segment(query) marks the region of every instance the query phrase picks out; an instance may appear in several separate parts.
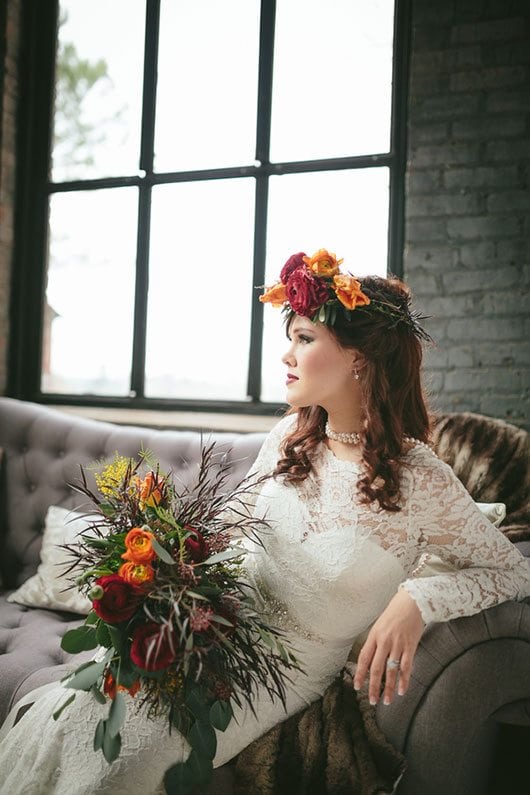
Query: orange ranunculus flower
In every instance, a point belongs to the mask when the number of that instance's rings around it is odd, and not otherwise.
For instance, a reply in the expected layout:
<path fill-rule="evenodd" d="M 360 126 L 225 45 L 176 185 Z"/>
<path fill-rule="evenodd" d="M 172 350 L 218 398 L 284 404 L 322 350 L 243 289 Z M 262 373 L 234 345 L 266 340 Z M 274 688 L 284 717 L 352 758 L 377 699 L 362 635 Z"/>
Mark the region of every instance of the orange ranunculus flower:
<path fill-rule="evenodd" d="M 141 687 L 139 679 L 129 687 L 126 687 L 122 685 L 117 685 L 115 680 L 110 671 L 107 671 L 104 678 L 103 689 L 104 692 L 109 698 L 114 699 L 118 690 L 129 692 L 130 695 L 134 697 Z"/>
<path fill-rule="evenodd" d="M 130 585 L 139 586 L 146 585 L 154 579 L 155 573 L 153 567 L 148 563 L 144 563 L 128 562 L 121 565 L 118 573 L 121 578 Z"/>
<path fill-rule="evenodd" d="M 163 482 L 161 478 L 157 476 L 154 472 L 149 471 L 139 485 L 140 497 L 140 506 L 143 511 L 147 507 L 155 507 L 161 504 L 164 498 L 164 491 Z"/>
<path fill-rule="evenodd" d="M 265 293 L 259 297 L 260 302 L 267 303 L 271 303 L 275 307 L 281 307 L 287 300 L 286 287 L 281 281 L 271 287 L 266 289 Z"/>
<path fill-rule="evenodd" d="M 325 249 L 320 249 L 311 257 L 303 257 L 303 260 L 306 264 L 308 268 L 315 276 L 326 277 L 332 277 L 339 273 L 339 267 L 343 260 L 337 260 L 336 255 L 329 252 Z"/>
<path fill-rule="evenodd" d="M 156 557 L 156 553 L 152 546 L 153 534 L 140 528 L 136 527 L 128 532 L 125 538 L 125 543 L 127 550 L 121 557 L 125 560 L 137 563 L 148 563 Z"/>
<path fill-rule="evenodd" d="M 348 309 L 353 310 L 356 306 L 369 305 L 370 299 L 362 292 L 360 282 L 352 276 L 343 274 L 338 274 L 333 277 L 333 289 L 335 290 L 338 300 Z"/>

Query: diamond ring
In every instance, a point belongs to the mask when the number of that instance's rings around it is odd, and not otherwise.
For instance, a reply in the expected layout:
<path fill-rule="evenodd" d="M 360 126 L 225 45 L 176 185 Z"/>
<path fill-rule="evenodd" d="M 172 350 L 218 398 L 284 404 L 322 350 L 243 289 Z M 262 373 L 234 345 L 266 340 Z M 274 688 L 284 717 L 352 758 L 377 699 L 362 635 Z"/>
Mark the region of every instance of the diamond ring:
<path fill-rule="evenodd" d="M 386 666 L 389 669 L 396 669 L 400 667 L 400 660 L 388 659 Z"/>

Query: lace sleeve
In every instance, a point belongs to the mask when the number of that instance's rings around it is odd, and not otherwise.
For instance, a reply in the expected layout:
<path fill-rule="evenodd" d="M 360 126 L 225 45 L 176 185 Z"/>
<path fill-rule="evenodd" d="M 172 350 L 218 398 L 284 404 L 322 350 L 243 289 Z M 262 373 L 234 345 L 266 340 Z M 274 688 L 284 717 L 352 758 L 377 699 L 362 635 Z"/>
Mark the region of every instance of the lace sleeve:
<path fill-rule="evenodd" d="M 526 560 L 513 545 L 479 510 L 469 494 L 448 465 L 434 458 L 427 466 L 420 466 L 415 469 L 413 480 L 414 484 L 410 498 L 411 529 L 418 543 L 418 558 L 425 553 L 432 553 L 452 566 L 454 570 L 423 578 L 411 578 L 400 584 L 416 601 L 425 622 L 442 621 L 461 616 L 470 615 L 501 602 L 512 599 L 521 599 L 530 594 L 530 567 Z"/>

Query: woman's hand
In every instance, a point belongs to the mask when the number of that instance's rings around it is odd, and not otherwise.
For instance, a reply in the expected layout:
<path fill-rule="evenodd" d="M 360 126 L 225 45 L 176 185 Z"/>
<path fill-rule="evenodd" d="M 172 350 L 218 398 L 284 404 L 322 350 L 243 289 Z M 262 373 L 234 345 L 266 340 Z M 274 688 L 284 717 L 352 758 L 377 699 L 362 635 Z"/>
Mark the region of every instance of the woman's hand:
<path fill-rule="evenodd" d="M 357 690 L 361 688 L 369 671 L 369 695 L 370 703 L 375 705 L 379 700 L 383 675 L 385 675 L 384 704 L 390 704 L 394 696 L 399 673 L 398 695 L 404 695 L 408 688 L 413 659 L 424 629 L 424 624 L 419 608 L 411 596 L 403 589 L 398 591 L 372 627 L 359 654 L 354 681 L 354 686 Z M 388 666 L 389 661 L 399 661 L 399 666 Z"/>

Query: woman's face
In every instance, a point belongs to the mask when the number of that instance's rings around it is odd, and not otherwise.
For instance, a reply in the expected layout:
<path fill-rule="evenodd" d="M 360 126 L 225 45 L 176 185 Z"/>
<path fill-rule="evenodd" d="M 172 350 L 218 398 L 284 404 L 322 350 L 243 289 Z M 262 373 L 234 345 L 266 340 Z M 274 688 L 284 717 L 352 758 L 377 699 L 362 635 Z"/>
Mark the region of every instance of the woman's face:
<path fill-rule="evenodd" d="M 311 405 L 319 405 L 329 412 L 351 403 L 357 383 L 353 378 L 354 362 L 358 353 L 354 350 L 342 347 L 334 336 L 324 324 L 312 322 L 307 318 L 296 315 L 288 328 L 289 347 L 281 360 L 287 367 L 287 404 L 299 408 Z"/>

